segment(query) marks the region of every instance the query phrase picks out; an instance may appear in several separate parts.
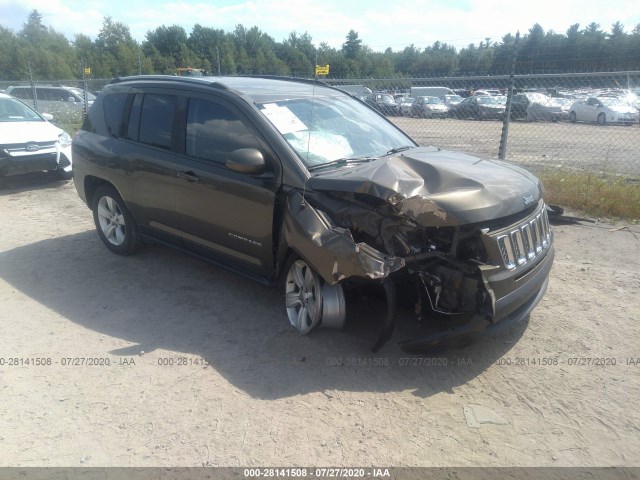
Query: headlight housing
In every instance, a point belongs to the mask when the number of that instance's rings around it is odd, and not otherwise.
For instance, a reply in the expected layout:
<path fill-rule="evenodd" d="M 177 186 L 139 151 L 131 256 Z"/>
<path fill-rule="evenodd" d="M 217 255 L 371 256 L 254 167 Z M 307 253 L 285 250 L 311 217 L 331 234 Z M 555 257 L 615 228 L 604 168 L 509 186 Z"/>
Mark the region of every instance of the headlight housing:
<path fill-rule="evenodd" d="M 70 135 L 66 132 L 62 132 L 58 137 L 58 143 L 61 148 L 65 148 L 70 146 L 72 142 L 72 139 Z"/>

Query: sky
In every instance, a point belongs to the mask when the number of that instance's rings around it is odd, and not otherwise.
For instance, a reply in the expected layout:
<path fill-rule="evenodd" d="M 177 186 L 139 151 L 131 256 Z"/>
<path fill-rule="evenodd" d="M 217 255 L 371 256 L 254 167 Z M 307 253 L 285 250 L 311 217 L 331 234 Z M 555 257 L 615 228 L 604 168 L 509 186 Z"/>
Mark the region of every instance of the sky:
<path fill-rule="evenodd" d="M 106 16 L 127 25 L 135 39 L 142 43 L 147 32 L 160 26 L 181 25 L 189 35 L 195 24 L 232 31 L 238 23 L 248 28 L 256 26 L 279 42 L 287 38 L 290 32 L 309 33 L 315 46 L 323 42 L 339 49 L 350 29 L 356 30 L 364 43 L 377 52 L 389 48 L 397 52 L 412 44 L 421 49 L 439 41 L 460 48 L 487 39 L 499 42 L 505 34 L 520 31 L 523 35 L 537 22 L 545 29 L 564 34 L 570 25 L 578 23 L 583 27 L 592 22 L 598 23 L 608 32 L 613 22 L 620 21 L 629 33 L 640 21 L 640 9 L 636 0 L 538 0 L 534 3 L 520 0 L 298 0 L 109 0 L 0 0 L 0 25 L 17 32 L 21 29 L 30 11 L 36 9 L 43 15 L 43 23 L 66 35 L 72 42 L 78 32 L 95 39 Z"/>

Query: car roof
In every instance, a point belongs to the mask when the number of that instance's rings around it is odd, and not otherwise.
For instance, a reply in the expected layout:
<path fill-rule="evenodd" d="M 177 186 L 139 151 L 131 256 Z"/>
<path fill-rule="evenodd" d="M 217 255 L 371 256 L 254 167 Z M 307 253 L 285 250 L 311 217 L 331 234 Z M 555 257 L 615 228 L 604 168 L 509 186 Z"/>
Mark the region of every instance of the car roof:
<path fill-rule="evenodd" d="M 42 85 L 35 85 L 35 88 L 40 88 L 57 89 L 78 89 L 79 87 L 66 86 L 56 85 L 44 85 L 40 84 Z M 6 87 L 9 89 L 30 89 L 34 88 L 30 85 L 15 85 L 17 86 L 12 86 Z"/>
<path fill-rule="evenodd" d="M 250 96 L 257 102 L 290 98 L 311 98 L 315 96 L 351 96 L 343 91 L 332 87 L 321 81 L 314 82 L 313 80 L 278 77 L 254 77 L 244 76 L 222 77 L 183 77 L 164 75 L 143 75 L 114 79 L 110 84 L 131 82 L 138 83 L 171 83 L 177 85 L 209 86 L 215 88 L 233 91 L 237 93 Z"/>

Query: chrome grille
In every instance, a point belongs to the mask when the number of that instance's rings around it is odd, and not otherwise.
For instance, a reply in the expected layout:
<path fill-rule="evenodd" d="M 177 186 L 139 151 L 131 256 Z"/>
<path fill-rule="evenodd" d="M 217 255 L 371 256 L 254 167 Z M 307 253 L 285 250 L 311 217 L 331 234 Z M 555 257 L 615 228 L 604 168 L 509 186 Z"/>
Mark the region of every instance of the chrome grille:
<path fill-rule="evenodd" d="M 545 205 L 543 206 L 523 222 L 512 227 L 508 233 L 502 234 L 497 237 L 498 247 L 505 267 L 510 270 L 526 264 L 542 254 L 551 246 L 551 231 Z"/>
<path fill-rule="evenodd" d="M 56 141 L 52 141 L 38 142 L 34 141 L 30 142 L 11 144 L 4 144 L 0 146 L 0 148 L 7 150 L 11 154 L 16 153 L 29 152 L 31 151 L 27 149 L 27 145 L 37 145 L 39 150 L 45 150 L 55 148 Z"/>

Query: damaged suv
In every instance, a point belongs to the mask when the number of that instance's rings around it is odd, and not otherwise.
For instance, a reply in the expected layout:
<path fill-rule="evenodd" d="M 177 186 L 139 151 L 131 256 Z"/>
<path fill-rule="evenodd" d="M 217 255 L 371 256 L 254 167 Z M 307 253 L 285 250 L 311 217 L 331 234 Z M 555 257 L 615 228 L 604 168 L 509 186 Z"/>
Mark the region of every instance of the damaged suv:
<path fill-rule="evenodd" d="M 352 285 L 379 284 L 386 291 L 388 308 L 374 351 L 381 347 L 393 333 L 397 294 L 409 294 L 419 320 L 432 326 L 429 332 L 400 341 L 406 351 L 419 352 L 519 321 L 527 316 L 544 295 L 554 255 L 552 237 L 539 179 L 516 166 L 432 147 L 422 147 L 368 105 L 337 89 L 311 81 L 274 78 L 137 76 L 115 79 L 101 92 L 73 143 L 74 179 L 79 196 L 92 210 L 98 234 L 110 251 L 126 255 L 135 252 L 144 239 L 162 243 L 191 253 L 265 283 L 282 285 L 285 309 L 291 325 L 304 334 L 319 326 L 341 328 L 346 320 L 344 289 Z"/>

